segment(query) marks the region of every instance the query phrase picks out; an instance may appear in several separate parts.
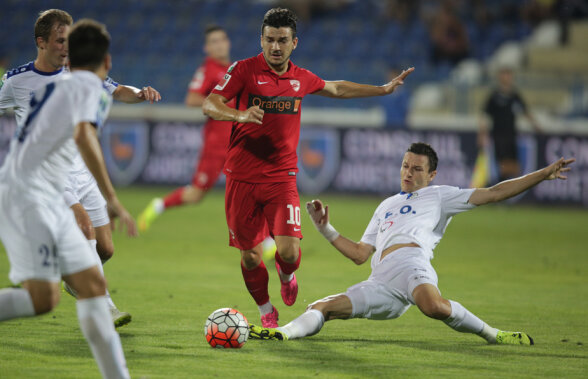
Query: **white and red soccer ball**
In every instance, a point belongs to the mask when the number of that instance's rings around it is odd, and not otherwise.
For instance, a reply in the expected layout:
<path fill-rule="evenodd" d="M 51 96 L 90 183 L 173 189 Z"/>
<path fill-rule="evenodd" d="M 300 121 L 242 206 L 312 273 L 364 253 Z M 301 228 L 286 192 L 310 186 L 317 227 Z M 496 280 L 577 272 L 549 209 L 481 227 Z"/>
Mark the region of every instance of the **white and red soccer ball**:
<path fill-rule="evenodd" d="M 205 323 L 204 332 L 207 341 L 212 347 L 219 348 L 241 348 L 247 340 L 249 335 L 248 322 L 244 315 L 236 309 L 228 308 L 222 308 L 212 312 Z"/>

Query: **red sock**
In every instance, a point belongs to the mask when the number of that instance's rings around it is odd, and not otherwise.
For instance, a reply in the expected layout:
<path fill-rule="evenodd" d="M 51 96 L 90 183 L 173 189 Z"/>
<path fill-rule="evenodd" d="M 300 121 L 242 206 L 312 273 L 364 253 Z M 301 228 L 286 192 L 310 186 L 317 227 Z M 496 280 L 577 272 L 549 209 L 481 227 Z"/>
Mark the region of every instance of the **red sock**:
<path fill-rule="evenodd" d="M 299 247 L 299 256 L 295 263 L 291 263 L 285 262 L 281 256 L 279 255 L 277 251 L 276 250 L 275 257 L 275 258 L 279 265 L 282 272 L 283 273 L 287 275 L 291 274 L 298 269 L 301 261 L 301 251 Z"/>
<path fill-rule="evenodd" d="M 175 190 L 166 196 L 163 201 L 164 201 L 164 208 L 166 209 L 170 207 L 178 206 L 183 204 L 182 197 L 182 195 L 185 189 L 185 187 L 180 187 Z"/>
<path fill-rule="evenodd" d="M 242 274 L 247 288 L 257 305 L 261 305 L 266 304 L 269 300 L 268 286 L 269 276 L 265 265 L 262 260 L 261 263 L 256 268 L 249 270 L 241 263 Z"/>

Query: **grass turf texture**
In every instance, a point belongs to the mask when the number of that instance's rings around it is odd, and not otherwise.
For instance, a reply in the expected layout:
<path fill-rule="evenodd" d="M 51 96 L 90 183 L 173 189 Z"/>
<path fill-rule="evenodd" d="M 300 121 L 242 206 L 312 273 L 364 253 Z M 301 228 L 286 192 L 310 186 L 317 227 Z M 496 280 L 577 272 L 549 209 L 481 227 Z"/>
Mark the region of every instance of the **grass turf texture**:
<path fill-rule="evenodd" d="M 135 377 L 162 378 L 219 377 L 325 377 L 348 378 L 371 377 L 584 377 L 588 369 L 587 286 L 588 257 L 586 253 L 586 210 L 508 206 L 488 206 L 456 216 L 435 253 L 434 266 L 438 272 L 440 289 L 445 297 L 458 301 L 491 325 L 502 329 L 526 331 L 536 340 L 534 347 L 488 345 L 479 337 L 455 332 L 441 322 L 426 318 L 414 307 L 399 319 L 384 321 L 357 320 L 328 322 L 319 334 L 310 338 L 286 342 L 249 340 L 241 350 L 220 350 L 210 348 L 204 339 L 203 328 L 207 316 L 218 307 L 233 307 L 243 312 L 251 322 L 259 322 L 258 310 L 243 285 L 237 249 L 228 247 L 222 192 L 213 191 L 200 206 L 170 210 L 157 220 L 148 232 L 136 239 L 129 239 L 115 232 L 116 256 L 104 266 L 113 298 L 120 309 L 132 313 L 134 322 L 119 330 L 131 375 Z M 98 378 L 99 372 L 78 326 L 74 299 L 63 292 L 61 304 L 51 313 L 37 318 L 14 320 L 0 323 L 0 378 Z M 340 292 L 369 276 L 369 263 L 357 266 L 340 255 L 313 228 L 305 213 L 303 217 L 302 266 L 297 273 L 300 289 L 297 304 L 288 308 L 281 302 L 278 279 L 272 264 L 267 264 L 270 271 L 270 296 L 280 312 L 280 322 L 284 324 L 300 314 L 311 301 Z M 333 223 L 342 234 L 358 240 L 380 199 L 375 198 L 323 195 L 322 199 L 329 204 Z M 130 188 L 120 190 L 119 195 L 132 213 L 137 215 L 153 196 L 165 194 L 166 188 Z M 8 284 L 8 264 L 5 254 L 0 254 L 0 283 Z"/>

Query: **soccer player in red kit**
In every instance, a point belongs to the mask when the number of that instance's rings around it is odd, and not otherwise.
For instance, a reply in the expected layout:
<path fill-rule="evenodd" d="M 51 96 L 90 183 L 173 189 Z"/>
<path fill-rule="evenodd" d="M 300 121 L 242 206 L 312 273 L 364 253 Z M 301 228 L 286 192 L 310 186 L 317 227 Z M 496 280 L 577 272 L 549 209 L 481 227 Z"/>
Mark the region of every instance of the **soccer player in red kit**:
<path fill-rule="evenodd" d="M 208 119 L 203 129 L 203 148 L 201 152 L 198 165 L 194 174 L 191 184 L 181 187 L 170 193 L 163 198 L 154 198 L 138 218 L 139 230 L 143 232 L 147 230 L 155 219 L 168 208 L 185 204 L 196 204 L 200 202 L 206 193 L 216 182 L 223 167 L 227 151 L 232 126 L 231 122 Z M 209 26 L 205 31 L 205 41 L 204 50 L 206 54 L 204 64 L 197 69 L 190 83 L 188 93 L 185 100 L 186 105 L 192 107 L 200 107 L 207 96 L 218 82 L 222 79 L 230 64 L 230 41 L 225 30 L 221 26 Z M 234 101 L 227 105 L 234 106 Z"/>
<path fill-rule="evenodd" d="M 278 325 L 278 310 L 270 303 L 268 291 L 268 273 L 262 258 L 262 242 L 267 233 L 274 237 L 277 246 L 276 265 L 280 278 L 282 299 L 286 305 L 293 305 L 297 296 L 298 286 L 294 272 L 299 266 L 301 257 L 300 245 L 301 233 L 299 198 L 296 185 L 297 163 L 297 148 L 300 132 L 301 102 L 304 95 L 313 94 L 337 98 L 347 98 L 386 95 L 392 93 L 414 69 L 403 71 L 397 78 L 382 86 L 365 85 L 346 81 L 325 81 L 312 73 L 293 64 L 289 57 L 298 44 L 296 33 L 296 15 L 288 9 L 274 8 L 265 13 L 261 31 L 261 45 L 263 52 L 257 56 L 234 63 L 203 104 L 203 112 L 213 119 L 233 121 L 233 127 L 224 171 L 227 177 L 225 207 L 231 245 L 240 250 L 242 271 L 246 286 L 259 307 L 262 326 Z M 227 107 L 226 103 L 235 98 L 236 108 Z"/>

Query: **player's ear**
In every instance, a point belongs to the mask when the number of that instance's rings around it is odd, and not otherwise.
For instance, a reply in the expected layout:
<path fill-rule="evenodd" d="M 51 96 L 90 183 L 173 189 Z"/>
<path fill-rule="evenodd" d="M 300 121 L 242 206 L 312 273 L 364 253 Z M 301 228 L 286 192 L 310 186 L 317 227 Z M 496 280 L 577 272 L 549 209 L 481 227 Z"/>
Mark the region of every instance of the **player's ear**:
<path fill-rule="evenodd" d="M 44 37 L 38 36 L 40 37 L 36 37 L 36 46 L 41 49 L 44 49 L 46 44 L 46 41 L 42 38 Z"/>
<path fill-rule="evenodd" d="M 293 42 L 293 50 L 296 49 L 298 42 L 298 38 L 296 37 L 294 37 Z"/>
<path fill-rule="evenodd" d="M 437 171 L 435 170 L 431 172 L 429 172 L 429 182 L 431 182 L 435 177 L 437 173 Z"/>

